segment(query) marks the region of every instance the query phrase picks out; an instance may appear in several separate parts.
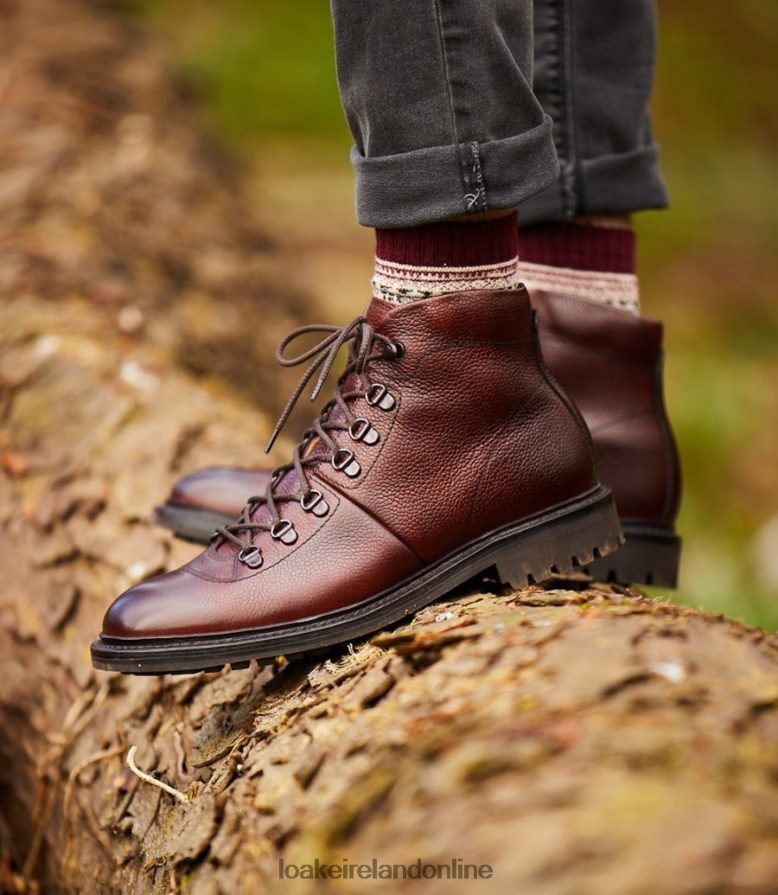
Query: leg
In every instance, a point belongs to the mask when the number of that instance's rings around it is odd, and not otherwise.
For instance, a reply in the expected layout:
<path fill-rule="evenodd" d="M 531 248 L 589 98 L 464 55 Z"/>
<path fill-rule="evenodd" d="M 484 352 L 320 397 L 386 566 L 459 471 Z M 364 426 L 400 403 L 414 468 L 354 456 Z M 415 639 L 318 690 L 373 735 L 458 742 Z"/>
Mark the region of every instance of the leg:
<path fill-rule="evenodd" d="M 654 0 L 627 0 L 614 4 L 593 0 L 535 0 L 535 91 L 554 124 L 554 138 L 560 161 L 560 177 L 553 186 L 529 199 L 521 208 L 522 237 L 521 244 L 525 280 L 539 287 L 555 288 L 638 313 L 639 308 L 638 285 L 635 275 L 635 243 L 628 216 L 642 209 L 667 207 L 667 195 L 658 167 L 658 158 L 648 108 L 656 60 L 656 13 Z"/>
<path fill-rule="evenodd" d="M 479 148 L 486 193 L 476 193 L 478 207 L 505 208 L 539 184 L 538 169 L 552 171 L 556 161 L 547 159 L 548 143 L 541 140 L 542 158 L 520 155 L 517 147 L 535 142 L 544 119 L 526 85 L 531 77 L 527 38 L 530 12 L 525 3 L 514 0 L 509 11 L 502 4 L 440 4 L 399 22 L 400 35 L 384 27 L 389 8 L 380 2 L 367 10 L 352 0 L 336 0 L 334 8 L 343 101 L 354 133 L 361 221 L 388 228 L 378 232 L 374 297 L 400 304 L 479 286 L 497 290 L 518 287 L 516 228 L 512 218 L 487 220 L 494 211 L 469 216 L 483 224 L 428 223 L 467 210 L 472 197 L 472 167 L 462 162 L 473 139 Z M 533 287 L 533 302 L 542 320 L 543 354 L 557 379 L 575 399 L 593 433 L 602 479 L 617 492 L 625 518 L 660 521 L 652 537 L 658 546 L 648 557 L 638 556 L 615 572 L 619 580 L 673 584 L 677 545 L 672 526 L 678 504 L 672 439 L 656 388 L 660 351 L 657 325 L 606 308 L 595 308 L 575 296 L 618 301 L 637 309 L 632 231 L 546 223 L 522 230 L 522 255 L 532 263 L 522 265 L 521 278 Z M 271 470 L 216 469 L 202 471 L 179 481 L 170 499 L 159 511 L 160 520 L 180 534 L 207 542 L 214 527 L 238 515 L 246 496 L 263 492 Z M 570 172 L 573 143 L 566 128 L 574 108 L 570 65 L 564 75 L 558 60 L 572 51 L 569 15 L 557 4 L 539 0 L 537 16 L 539 95 L 554 118 L 557 142 L 566 152 L 565 171 Z M 629 406 L 637 392 L 644 402 L 642 431 L 634 424 L 613 435 L 625 401 Z M 609 45 L 623 45 L 644 32 L 652 49 L 654 30 L 629 27 L 609 37 Z M 479 34 L 478 48 L 491 47 L 489 57 L 479 51 L 477 67 L 471 67 L 466 34 Z M 542 197 L 568 195 L 562 185 L 576 180 L 564 176 Z M 629 120 L 645 116 L 646 83 L 640 101 Z M 612 212 L 616 206 L 585 206 L 590 212 Z M 597 139 L 620 133 L 618 120 Z M 637 153 L 645 161 L 656 156 L 651 150 Z M 542 273 L 557 291 L 544 289 Z M 489 94 L 493 101 L 485 105 L 478 98 Z M 584 45 L 585 58 L 598 62 Z M 606 578 L 611 567 L 596 570 Z"/>
<path fill-rule="evenodd" d="M 535 0 L 535 94 L 554 122 L 554 139 L 560 162 L 560 177 L 554 185 L 521 204 L 522 226 L 538 223 L 573 221 L 577 217 L 626 215 L 645 209 L 665 208 L 669 200 L 658 167 L 658 149 L 654 141 L 648 108 L 656 62 L 656 12 L 654 0 L 621 0 L 615 3 L 598 0 Z"/>
<path fill-rule="evenodd" d="M 535 0 L 535 90 L 553 123 L 561 170 L 558 182 L 520 206 L 520 271 L 540 315 L 545 360 L 589 422 L 602 480 L 613 489 L 627 538 L 626 548 L 594 568 L 597 575 L 627 581 L 675 586 L 680 545 L 674 529 L 681 494 L 678 459 L 662 396 L 662 325 L 640 318 L 635 259 L 635 238 L 628 215 L 641 209 L 666 207 L 667 195 L 659 173 L 648 108 L 655 63 L 656 21 L 653 0 L 624 0 L 616 4 L 594 0 Z"/>
<path fill-rule="evenodd" d="M 550 121 L 532 92 L 532 0 L 373 0 L 332 0 L 338 75 L 342 101 L 355 143 L 352 154 L 356 177 L 356 204 L 359 223 L 377 228 L 377 254 L 373 296 L 399 303 L 472 288 L 510 289 L 518 286 L 516 227 L 514 218 L 498 218 L 554 180 L 558 172 Z M 468 223 L 450 220 L 464 216 Z"/>
<path fill-rule="evenodd" d="M 357 215 L 361 224 L 379 228 L 409 227 L 489 209 L 510 209 L 554 182 L 558 171 L 550 120 L 532 93 L 532 0 L 332 0 L 339 84 L 343 105 L 355 142 L 352 154 L 356 175 Z"/>
<path fill-rule="evenodd" d="M 481 572 L 493 569 L 501 581 L 516 586 L 566 572 L 614 551 L 622 535 L 611 493 L 598 482 L 588 433 L 581 416 L 542 364 L 530 295 L 517 284 L 515 204 L 545 186 L 557 173 L 550 125 L 530 89 L 531 5 L 507 0 L 335 0 L 334 9 L 341 88 L 354 135 L 359 218 L 379 230 L 374 295 L 365 313 L 343 327 L 303 327 L 281 342 L 278 358 L 284 365 L 308 364 L 271 438 L 271 444 L 308 383 L 315 400 L 342 347 L 348 350 L 347 366 L 322 410 L 286 463 L 271 473 L 263 495 L 250 496 L 238 519 L 219 528 L 208 550 L 182 569 L 131 588 L 110 607 L 92 657 L 99 668 L 133 672 L 185 671 L 292 654 L 361 637 L 407 615 Z M 322 341 L 291 359 L 284 354 L 291 340 L 319 332 Z"/>
<path fill-rule="evenodd" d="M 513 217 L 493 219 L 554 182 L 559 172 L 550 119 L 532 92 L 533 42 L 533 0 L 332 0 L 338 76 L 342 102 L 355 142 L 352 152 L 356 177 L 358 221 L 378 229 L 373 296 L 398 303 L 478 286 L 502 290 L 518 286 L 516 225 Z M 245 470 L 218 467 L 199 471 L 177 482 L 167 502 L 157 510 L 158 520 L 181 536 L 207 543 L 216 525 L 236 518 L 249 495 L 264 492 L 271 470 Z M 464 214 L 481 223 L 467 225 L 450 220 Z"/>

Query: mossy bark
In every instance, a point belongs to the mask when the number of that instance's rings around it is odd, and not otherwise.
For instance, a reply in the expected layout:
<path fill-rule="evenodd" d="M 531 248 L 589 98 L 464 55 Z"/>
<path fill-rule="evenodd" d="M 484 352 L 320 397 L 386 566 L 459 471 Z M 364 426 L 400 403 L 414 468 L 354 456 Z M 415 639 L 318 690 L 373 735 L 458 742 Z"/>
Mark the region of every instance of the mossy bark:
<path fill-rule="evenodd" d="M 150 510 L 179 472 L 216 461 L 257 462 L 269 422 L 246 398 L 277 393 L 267 348 L 299 313 L 302 302 L 269 286 L 281 263 L 241 203 L 236 176 L 205 144 L 153 48 L 102 8 L 63 0 L 13 0 L 0 6 L 1 42 L 0 315 L 0 891 L 222 893 L 417 890 L 418 881 L 279 881 L 279 857 L 289 864 L 451 862 L 492 865 L 492 879 L 459 883 L 460 890 L 592 895 L 776 892 L 778 873 L 778 644 L 760 631 L 621 589 L 566 579 L 512 594 L 484 580 L 419 613 L 410 623 L 351 646 L 269 668 L 175 678 L 131 678 L 93 673 L 87 651 L 108 601 L 129 583 L 182 562 L 193 550 L 148 523 Z M 134 744 L 139 766 L 188 796 L 184 803 L 133 775 L 124 760 Z M 447 891 L 450 881 L 422 883 L 425 892 Z"/>

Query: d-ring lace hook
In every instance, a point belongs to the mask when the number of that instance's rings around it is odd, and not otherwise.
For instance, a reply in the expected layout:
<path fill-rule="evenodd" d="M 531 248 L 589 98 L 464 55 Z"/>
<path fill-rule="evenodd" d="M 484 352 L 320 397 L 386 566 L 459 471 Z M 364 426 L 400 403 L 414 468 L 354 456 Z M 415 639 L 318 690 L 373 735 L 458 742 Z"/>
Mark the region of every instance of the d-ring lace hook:
<path fill-rule="evenodd" d="M 251 497 L 236 522 L 216 529 L 216 535 L 240 548 L 239 560 L 253 569 L 262 565 L 261 551 L 252 544 L 254 533 L 270 530 L 275 539 L 290 545 L 297 539 L 294 527 L 280 516 L 279 504 L 299 500 L 305 510 L 317 516 L 326 515 L 329 508 L 321 493 L 311 488 L 305 468 L 322 460 L 321 455 L 311 455 L 308 448 L 317 439 L 336 456 L 340 447 L 331 434 L 338 431 L 358 431 L 352 429 L 355 422 L 347 404 L 356 397 L 370 393 L 371 385 L 363 381 L 364 392 L 343 392 L 342 387 L 349 375 L 355 373 L 364 381 L 367 366 L 376 359 L 396 359 L 402 356 L 402 349 L 386 336 L 377 332 L 363 315 L 342 327 L 327 325 L 305 325 L 291 332 L 280 342 L 275 356 L 280 366 L 291 367 L 311 361 L 288 400 L 274 428 L 267 445 L 266 452 L 271 449 L 301 395 L 310 382 L 316 377 L 310 395 L 311 402 L 316 399 L 332 369 L 341 348 L 348 346 L 349 360 L 338 382 L 333 399 L 323 408 L 319 417 L 305 433 L 293 453 L 292 461 L 275 469 L 263 495 Z M 324 335 L 317 344 L 290 358 L 285 357 L 285 351 L 296 338 L 313 333 Z M 287 473 L 292 471 L 296 473 L 298 489 L 291 493 L 276 494 L 276 488 Z M 377 442 L 377 433 L 362 420 L 363 428 L 358 430 L 366 444 Z M 349 461 L 341 464 L 346 474 L 353 476 L 359 474 L 359 467 L 349 450 Z M 264 503 L 270 511 L 270 520 L 253 521 L 255 511 Z M 331 410 L 339 406 L 344 418 L 331 418 Z M 380 405 L 385 410 L 392 410 L 395 400 L 389 396 L 392 402 Z M 239 536 L 248 532 L 248 540 Z M 343 460 L 342 449 L 338 459 Z"/>

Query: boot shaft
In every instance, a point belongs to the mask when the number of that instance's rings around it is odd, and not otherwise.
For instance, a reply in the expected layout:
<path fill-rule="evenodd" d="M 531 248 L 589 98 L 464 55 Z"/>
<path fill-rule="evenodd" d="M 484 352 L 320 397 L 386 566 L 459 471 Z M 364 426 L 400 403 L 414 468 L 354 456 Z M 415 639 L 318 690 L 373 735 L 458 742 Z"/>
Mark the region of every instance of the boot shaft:
<path fill-rule="evenodd" d="M 674 528 L 680 501 L 680 466 L 675 442 L 664 404 L 662 370 L 662 327 L 661 323 L 573 297 L 533 289 L 532 302 L 539 315 L 543 357 L 554 377 L 579 408 L 591 432 L 601 481 L 612 489 L 622 521 L 645 523 Z"/>

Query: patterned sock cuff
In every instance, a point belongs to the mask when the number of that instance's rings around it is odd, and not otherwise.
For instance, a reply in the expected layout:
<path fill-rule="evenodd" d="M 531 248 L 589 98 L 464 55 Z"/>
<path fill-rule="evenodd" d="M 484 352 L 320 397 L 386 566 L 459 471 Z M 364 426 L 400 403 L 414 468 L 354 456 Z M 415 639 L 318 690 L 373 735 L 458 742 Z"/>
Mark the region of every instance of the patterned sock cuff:
<path fill-rule="evenodd" d="M 519 283 L 517 257 L 507 261 L 489 265 L 458 267 L 421 267 L 399 264 L 376 259 L 374 275 L 372 280 L 373 296 L 397 303 L 404 303 L 443 294 L 463 291 L 516 289 Z"/>
<path fill-rule="evenodd" d="M 499 218 L 474 222 L 445 222 L 412 228 L 376 231 L 377 240 L 375 270 L 372 282 L 374 296 L 398 303 L 408 302 L 451 292 L 488 289 L 495 290 L 514 289 L 517 285 L 517 217 L 515 212 Z"/>
<path fill-rule="evenodd" d="M 640 312 L 638 279 L 634 274 L 616 273 L 570 269 L 526 262 L 522 259 L 518 266 L 519 279 L 532 294 L 533 289 L 565 294 L 600 303 L 636 314 Z"/>

